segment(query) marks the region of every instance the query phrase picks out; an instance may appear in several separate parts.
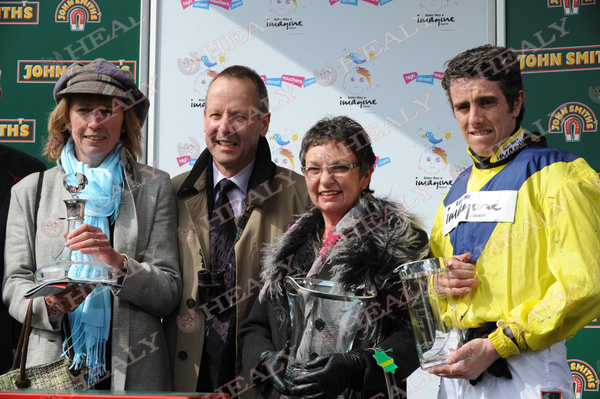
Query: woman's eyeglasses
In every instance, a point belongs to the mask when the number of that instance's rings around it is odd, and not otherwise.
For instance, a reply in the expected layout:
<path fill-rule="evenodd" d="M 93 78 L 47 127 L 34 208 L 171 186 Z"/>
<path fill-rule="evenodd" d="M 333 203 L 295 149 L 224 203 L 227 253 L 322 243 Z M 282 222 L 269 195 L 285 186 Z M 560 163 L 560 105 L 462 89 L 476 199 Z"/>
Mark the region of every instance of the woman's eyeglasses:
<path fill-rule="evenodd" d="M 301 167 L 303 174 L 310 179 L 315 179 L 321 176 L 324 169 L 326 169 L 330 175 L 342 175 L 348 173 L 352 169 L 360 165 L 357 163 L 351 163 L 349 164 L 344 164 L 325 166 L 322 167 L 318 166 L 305 166 Z"/>

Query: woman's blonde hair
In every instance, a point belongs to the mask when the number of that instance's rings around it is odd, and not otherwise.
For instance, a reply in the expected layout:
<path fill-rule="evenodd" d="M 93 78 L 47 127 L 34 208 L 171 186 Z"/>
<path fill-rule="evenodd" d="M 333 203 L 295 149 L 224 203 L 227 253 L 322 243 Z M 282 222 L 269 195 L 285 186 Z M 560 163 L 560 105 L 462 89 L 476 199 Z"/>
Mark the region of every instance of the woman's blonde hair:
<path fill-rule="evenodd" d="M 71 107 L 76 100 L 84 97 L 88 99 L 95 95 L 85 94 L 72 94 L 63 97 L 51 113 L 48 120 L 48 139 L 45 146 L 44 155 L 52 162 L 56 162 L 60 157 L 63 149 L 66 144 L 71 138 L 69 114 Z M 124 129 L 120 138 L 127 153 L 127 157 L 134 160 L 138 160 L 142 155 L 142 148 L 141 144 L 142 140 L 141 126 L 133 106 L 124 107 Z M 121 104 L 124 100 L 119 99 Z"/>

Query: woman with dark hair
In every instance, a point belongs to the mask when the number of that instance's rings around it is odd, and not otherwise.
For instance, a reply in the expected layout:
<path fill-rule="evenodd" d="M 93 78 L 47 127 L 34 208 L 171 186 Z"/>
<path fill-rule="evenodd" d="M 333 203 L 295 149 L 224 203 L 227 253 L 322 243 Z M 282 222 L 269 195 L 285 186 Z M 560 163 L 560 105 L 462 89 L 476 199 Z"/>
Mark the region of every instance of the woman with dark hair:
<path fill-rule="evenodd" d="M 394 269 L 401 264 L 427 257 L 429 250 L 427 236 L 416 219 L 397 204 L 373 196 L 369 186 L 376 159 L 368 136 L 360 124 L 345 116 L 322 119 L 305 134 L 302 144 L 300 158 L 310 196 L 314 206 L 299 218 L 290 229 L 268 248 L 261 275 L 264 286 L 249 316 L 242 324 L 240 331 L 244 369 L 252 382 L 262 381 L 260 376 L 269 376 L 262 387 L 262 398 L 277 398 L 284 395 L 312 398 L 332 398 L 342 394 L 348 397 L 388 396 L 383 370 L 373 356 L 375 347 L 388 351 L 398 367 L 394 375 L 400 389 L 406 390 L 405 380 L 419 365 L 416 349 L 407 310 L 402 304 L 401 283 Z M 319 356 L 306 364 L 307 372 L 286 385 L 283 380 L 286 364 L 289 329 L 288 305 L 283 286 L 284 276 L 316 278 L 333 281 L 342 293 L 354 294 L 363 286 L 374 286 L 378 292 L 375 307 L 381 317 L 370 318 L 355 340 L 352 351 Z"/>
<path fill-rule="evenodd" d="M 95 389 L 168 391 L 171 386 L 170 370 L 161 320 L 177 306 L 181 290 L 181 282 L 178 265 L 175 203 L 168 174 L 135 161 L 141 154 L 141 129 L 149 109 L 149 100 L 135 85 L 132 74 L 101 58 L 87 63 L 75 63 L 69 66 L 55 85 L 54 98 L 57 105 L 48 119 L 49 137 L 44 154 L 58 165 L 42 175 L 36 173 L 25 178 L 13 187 L 8 220 L 11 230 L 6 239 L 6 265 L 3 298 L 14 318 L 21 321 L 25 318 L 28 302 L 32 301 L 32 328 L 27 361 L 27 367 L 55 361 L 72 346 L 74 354 L 73 368 L 89 367 L 89 382 Z M 23 295 L 34 287 L 36 271 L 52 261 L 64 246 L 81 257 L 92 256 L 112 267 L 122 276 L 122 288 L 84 285 L 63 293 L 25 300 Z M 66 244 L 61 235 L 63 222 L 57 218 L 66 213 L 63 200 L 71 198 L 62 183 L 65 176 L 73 173 L 85 174 L 88 184 L 79 197 L 87 200 L 83 222 L 68 233 Z M 85 276 L 92 271 L 84 268 L 76 272 Z M 63 325 L 68 325 L 71 334 L 63 334 Z M 40 197 L 36 210 L 36 196 Z"/>

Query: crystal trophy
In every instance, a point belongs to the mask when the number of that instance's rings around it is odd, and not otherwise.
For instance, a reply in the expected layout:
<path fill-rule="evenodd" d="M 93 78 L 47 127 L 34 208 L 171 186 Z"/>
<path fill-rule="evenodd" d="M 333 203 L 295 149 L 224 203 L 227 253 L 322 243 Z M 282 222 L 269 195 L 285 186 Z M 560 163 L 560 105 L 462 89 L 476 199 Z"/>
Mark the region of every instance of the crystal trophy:
<path fill-rule="evenodd" d="M 455 297 L 444 294 L 450 290 L 447 272 L 442 258 L 432 258 L 411 262 L 400 266 L 394 271 L 400 274 L 402 281 L 404 294 L 406 298 L 421 367 L 424 371 L 444 364 L 448 355 L 459 348 L 463 342 L 462 332 L 459 319 L 455 317 L 456 313 Z"/>
<path fill-rule="evenodd" d="M 36 271 L 35 277 L 36 283 L 56 282 L 61 281 L 66 282 L 71 281 L 75 283 L 85 283 L 101 285 L 118 285 L 117 282 L 122 272 L 91 255 L 83 254 L 79 251 L 72 251 L 64 245 L 58 255 L 51 261 Z M 68 226 L 67 235 L 83 222 L 86 200 L 78 197 L 87 185 L 87 178 L 82 173 L 72 173 L 66 175 L 63 182 L 65 188 L 73 198 L 64 200 L 67 210 L 67 219 Z"/>

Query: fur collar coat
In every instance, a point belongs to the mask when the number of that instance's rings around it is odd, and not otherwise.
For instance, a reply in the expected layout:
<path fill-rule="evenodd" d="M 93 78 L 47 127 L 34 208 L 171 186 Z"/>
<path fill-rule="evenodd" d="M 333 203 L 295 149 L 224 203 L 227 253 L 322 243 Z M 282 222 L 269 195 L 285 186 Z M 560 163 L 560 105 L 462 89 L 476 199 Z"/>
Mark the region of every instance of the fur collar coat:
<path fill-rule="evenodd" d="M 344 217 L 334 229 L 341 237 L 331 245 L 324 254 L 320 238 L 324 230 L 324 221 L 321 211 L 313 207 L 303 215 L 272 245 L 268 248 L 263 264 L 262 276 L 264 287 L 259 297 L 261 301 L 269 300 L 277 311 L 278 320 L 288 323 L 287 301 L 283 285 L 284 276 L 305 277 L 317 258 L 321 257 L 322 266 L 318 275 L 319 278 L 333 281 L 344 293 L 356 293 L 362 286 L 373 287 L 377 290 L 376 305 L 387 311 L 388 318 L 381 318 L 370 326 L 368 330 L 370 341 L 378 342 L 383 339 L 382 322 L 402 319 L 407 322 L 400 278 L 393 270 L 405 263 L 425 258 L 429 255 L 429 247 L 426 233 L 421 229 L 418 220 L 395 203 L 364 194 L 359 201 Z"/>

